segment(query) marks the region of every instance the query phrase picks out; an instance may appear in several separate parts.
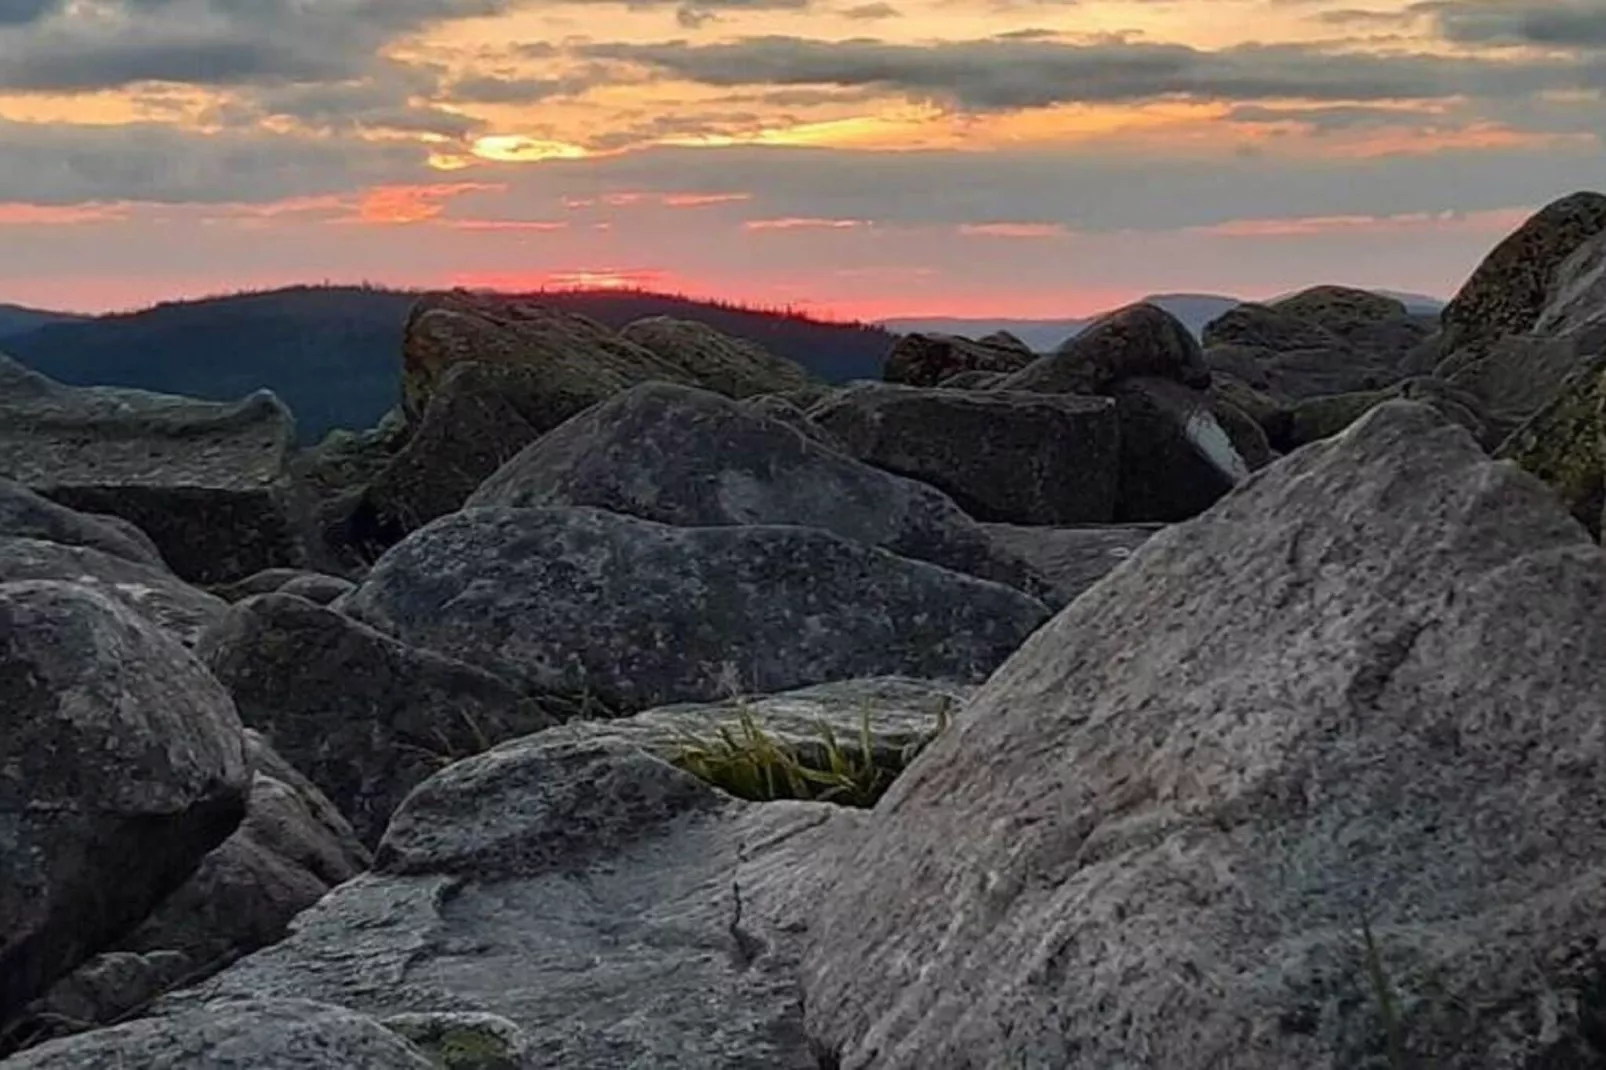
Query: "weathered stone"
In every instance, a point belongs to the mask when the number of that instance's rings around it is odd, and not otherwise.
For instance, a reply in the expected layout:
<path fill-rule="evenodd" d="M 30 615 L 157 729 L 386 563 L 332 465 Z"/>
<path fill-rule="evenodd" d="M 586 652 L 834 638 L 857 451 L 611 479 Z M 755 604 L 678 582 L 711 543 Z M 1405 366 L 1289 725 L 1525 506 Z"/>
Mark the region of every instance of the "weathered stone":
<path fill-rule="evenodd" d="M 390 551 L 342 608 L 353 616 L 409 643 L 430 648 L 528 684 L 534 691 L 591 695 L 612 709 L 640 709 L 669 702 L 721 697 L 732 669 L 744 690 L 775 691 L 842 678 L 891 674 L 973 681 L 984 676 L 1047 616 L 1043 603 L 1010 588 L 888 553 L 821 530 L 790 525 L 676 527 L 591 508 L 471 508 L 433 523 Z"/>
<path fill-rule="evenodd" d="M 1561 265 L 1588 240 L 1606 231 L 1606 195 L 1579 191 L 1545 206 L 1493 249 L 1442 312 L 1441 352 L 1449 355 L 1460 349 L 1480 349 L 1493 345 L 1508 335 L 1529 333 L 1553 296 L 1552 291 Z"/>
<path fill-rule="evenodd" d="M 743 409 L 757 416 L 784 423 L 828 449 L 846 453 L 846 446 L 833 434 L 809 418 L 805 410 L 789 399 L 778 395 L 761 395 L 746 399 L 741 402 Z"/>
<path fill-rule="evenodd" d="M 987 524 L 986 528 L 990 536 L 1026 561 L 1053 585 L 1054 596 L 1049 605 L 1058 608 L 1069 603 L 1127 559 L 1163 525 L 1094 526 L 1065 528 Z"/>
<path fill-rule="evenodd" d="M 1035 353 L 1027 343 L 1015 334 L 1007 330 L 998 330 L 985 335 L 976 340 L 981 344 L 1010 349 L 1029 357 L 1035 357 Z"/>
<path fill-rule="evenodd" d="M 1486 459 L 1468 434 L 1422 405 L 1384 404 L 1342 435 L 1284 458 L 1198 520 L 1164 531 L 1027 642 L 889 792 L 810 920 L 804 983 L 810 1028 L 848 1070 L 945 1066 L 1261 1068 L 1417 1065 L 1456 1070 L 1590 1066 L 1597 1058 L 1599 979 L 1606 964 L 1597 936 L 1606 899 L 1606 754 L 1598 723 L 1606 702 L 1606 558 L 1531 475 Z"/>
<path fill-rule="evenodd" d="M 1107 393 L 1115 385 L 1132 378 L 1160 378 L 1203 389 L 1210 385 L 1210 373 L 1198 341 L 1180 320 L 1156 305 L 1138 302 L 1104 315 L 1061 345 L 1052 355 L 1041 358 L 997 384 L 993 389 L 1047 393 Z"/>
<path fill-rule="evenodd" d="M 683 371 L 688 381 L 733 398 L 808 388 L 811 381 L 807 371 L 795 363 L 770 353 L 755 342 L 727 335 L 703 323 L 662 316 L 634 320 L 619 333 L 622 338 L 656 354 L 659 358 Z"/>
<path fill-rule="evenodd" d="M 240 577 L 270 565 L 299 564 L 306 556 L 303 524 L 287 467 L 295 432 L 289 411 L 270 393 L 262 390 L 237 403 L 227 404 L 124 389 L 64 386 L 0 356 L 0 474 L 74 510 L 119 516 L 148 533 L 173 571 L 192 582 L 217 582 Z"/>
<path fill-rule="evenodd" d="M 1276 351 L 1258 346 L 1234 344 L 1218 344 L 1205 347 L 1202 352 L 1205 363 L 1212 371 L 1212 386 L 1220 375 L 1231 376 L 1258 391 L 1266 392 L 1271 389 L 1270 382 L 1265 366 L 1266 361 L 1276 355 Z"/>
<path fill-rule="evenodd" d="M 158 626 L 186 646 L 193 646 L 203 630 L 221 617 L 228 607 L 221 599 L 184 583 L 163 567 L 140 564 L 87 547 L 66 545 L 33 539 L 0 537 L 0 582 L 36 580 L 58 580 L 86 587 L 111 597 Z"/>
<path fill-rule="evenodd" d="M 1174 522 L 1197 515 L 1248 475 L 1251 469 L 1212 410 L 1208 396 L 1167 379 L 1133 378 L 1112 386 L 1120 421 L 1121 465 L 1116 520 L 1121 523 Z"/>
<path fill-rule="evenodd" d="M 218 995 L 298 993 L 381 1017 L 415 1013 L 495 1015 L 522 1033 L 532 1065 L 581 1070 L 648 1067 L 675 1070 L 819 1070 L 819 1056 L 805 1032 L 795 965 L 801 918 L 831 872 L 834 856 L 863 823 L 863 812 L 816 803 L 743 803 L 618 738 L 571 738 L 575 725 L 510 743 L 446 768 L 411 794 L 386 835 L 374 872 L 343 885 L 301 918 L 289 938 L 168 1002 L 186 1008 Z"/>
<path fill-rule="evenodd" d="M 57 1037 L 83 1032 L 85 1028 L 107 1023 L 151 1003 L 168 989 L 178 986 L 196 969 L 192 959 L 178 951 L 143 954 L 116 950 L 94 956 L 58 982 L 29 1009 L 28 1017 L 13 1027 L 13 1037 L 20 1047 L 31 1047 Z"/>
<path fill-rule="evenodd" d="M 1268 444 L 1274 447 L 1287 438 L 1290 421 L 1289 405 L 1250 385 L 1229 373 L 1216 371 L 1208 394 L 1214 410 L 1219 415 L 1223 402 L 1255 421 L 1264 433 Z M 1253 469 L 1260 466 L 1252 464 Z"/>
<path fill-rule="evenodd" d="M 788 524 L 820 528 L 893 553 L 1016 586 L 1032 594 L 1044 588 L 1024 564 L 1001 553 L 951 499 L 928 485 L 884 472 L 824 446 L 785 423 L 766 418 L 719 394 L 674 384 L 652 383 L 639 385 L 563 424 L 504 465 L 471 496 L 467 505 L 504 507 L 589 506 L 685 527 L 754 524 Z"/>
<path fill-rule="evenodd" d="M 1552 401 L 1560 391 L 1565 380 L 1579 368 L 1581 356 L 1574 338 L 1543 338 L 1532 335 L 1510 335 L 1481 346 L 1458 350 L 1441 361 L 1435 375 L 1474 396 L 1489 420 L 1496 443 Z"/>
<path fill-rule="evenodd" d="M 356 585 L 350 580 L 318 573 L 307 573 L 291 579 L 281 586 L 275 593 L 298 597 L 319 605 L 328 605 L 353 591 Z"/>
<path fill-rule="evenodd" d="M 555 716 L 497 677 L 442 655 L 410 647 L 325 607 L 282 593 L 254 597 L 237 605 L 201 642 L 197 653 L 232 695 L 243 723 L 261 731 L 275 750 L 328 796 L 354 827 L 362 842 L 373 847 L 405 794 L 444 764 L 511 738 L 555 724 Z"/>
<path fill-rule="evenodd" d="M 40 495 L 11 480 L 0 477 L 0 538 L 17 537 L 47 541 L 66 546 L 86 547 L 134 563 L 166 571 L 166 564 L 148 537 L 131 532 L 114 518 L 77 512 Z"/>
<path fill-rule="evenodd" d="M 531 402 L 562 411 L 548 426 L 630 384 L 649 380 L 694 381 L 686 371 L 591 319 L 535 303 L 461 291 L 422 296 L 411 312 L 405 328 L 403 362 L 403 408 L 410 422 L 417 425 L 448 372 L 458 364 L 475 363 L 524 369 L 529 376 L 523 393 Z"/>
<path fill-rule="evenodd" d="M 1334 285 L 1317 285 L 1268 303 L 1264 306 L 1276 313 L 1304 320 L 1347 340 L 1369 328 L 1409 318 L 1410 314 L 1405 304 L 1397 298 L 1356 288 Z"/>
<path fill-rule="evenodd" d="M 1488 428 L 1474 398 L 1458 387 L 1432 377 L 1416 377 L 1404 380 L 1389 389 L 1314 397 L 1297 402 L 1291 407 L 1285 435 L 1273 444 L 1286 452 L 1315 441 L 1338 434 L 1376 406 L 1390 400 L 1399 399 L 1419 401 L 1430 405 L 1471 432 L 1487 446 Z"/>
<path fill-rule="evenodd" d="M 1235 346 L 1256 348 L 1278 353 L 1300 350 L 1342 350 L 1346 348 L 1341 337 L 1326 327 L 1299 315 L 1297 311 L 1247 301 L 1232 308 L 1206 325 L 1201 332 L 1201 341 L 1205 347 Z"/>
<path fill-rule="evenodd" d="M 118 602 L 80 586 L 55 581 L 0 583 L 0 706 L 7 722 L 0 736 L 0 1024 L 56 980 L 137 923 L 187 878 L 202 858 L 230 834 L 243 816 L 248 779 L 240 724 L 227 694 L 176 641 Z"/>
<path fill-rule="evenodd" d="M 1225 433 L 1229 441 L 1250 472 L 1256 471 L 1271 463 L 1276 455 L 1271 446 L 1267 432 L 1260 422 L 1233 401 L 1214 392 L 1212 382 L 1212 391 L 1206 394 L 1205 403 L 1209 411 Z"/>
<path fill-rule="evenodd" d="M 262 570 L 232 582 L 214 585 L 210 591 L 230 604 L 252 596 L 276 592 L 288 582 L 302 576 L 315 574 L 306 569 L 283 567 L 276 567 Z"/>
<path fill-rule="evenodd" d="M 8 1070 L 215 1070 L 332 1070 L 440 1070 L 417 1048 L 371 1019 L 346 1010 L 301 999 L 244 999 L 222 1000 L 172 1015 L 147 1018 L 51 1042 L 8 1060 Z"/>
<path fill-rule="evenodd" d="M 1024 524 L 1107 523 L 1114 516 L 1120 448 L 1115 405 L 1110 399 L 1017 392 L 983 392 L 911 387 L 876 383 L 840 390 L 808 413 L 860 460 L 939 488 L 975 519 Z"/>
<path fill-rule="evenodd" d="M 952 335 L 915 333 L 901 337 L 894 345 L 884 364 L 883 379 L 888 382 L 917 386 L 934 386 L 962 372 L 987 372 L 1012 373 L 1024 367 L 1034 359 L 1030 350 L 1007 341 L 972 340 Z"/>
<path fill-rule="evenodd" d="M 1368 352 L 1348 347 L 1291 350 L 1270 355 L 1262 361 L 1270 394 L 1294 400 L 1389 387 L 1401 378 L 1398 354 Z"/>
<path fill-rule="evenodd" d="M 1576 339 L 1580 352 L 1591 353 L 1606 351 L 1606 222 L 1600 233 L 1582 243 L 1558 268 L 1552 281 L 1546 305 L 1535 321 L 1533 333 L 1543 336 L 1566 337 Z"/>
<path fill-rule="evenodd" d="M 1554 400 L 1513 433 L 1498 449 L 1496 456 L 1511 460 L 1543 481 L 1557 494 L 1568 511 L 1598 539 L 1602 536 L 1602 514 L 1606 507 L 1606 355 L 1582 367 L 1569 378 Z"/>
<path fill-rule="evenodd" d="M 961 372 L 943 379 L 937 386 L 946 389 L 984 390 L 992 388 L 1007 378 L 1008 373 L 991 371 L 973 370 Z"/>
<path fill-rule="evenodd" d="M 388 1029 L 404 1037 L 425 1053 L 442 1070 L 527 1070 L 534 1065 L 535 1055 L 526 1036 L 515 1024 L 497 1015 L 468 1012 L 439 1012 L 391 1015 L 380 1022 Z"/>

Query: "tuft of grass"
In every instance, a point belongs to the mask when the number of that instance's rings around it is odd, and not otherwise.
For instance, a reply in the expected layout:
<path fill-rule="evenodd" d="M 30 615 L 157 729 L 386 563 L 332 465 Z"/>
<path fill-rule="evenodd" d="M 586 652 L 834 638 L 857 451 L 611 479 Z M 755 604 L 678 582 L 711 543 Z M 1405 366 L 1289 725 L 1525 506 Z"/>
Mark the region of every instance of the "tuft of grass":
<path fill-rule="evenodd" d="M 1404 1040 L 1404 1031 L 1397 1000 L 1382 960 L 1381 953 L 1370 925 L 1370 919 L 1363 910 L 1360 922 L 1368 984 L 1377 1003 L 1385 1034 L 1387 1060 L 1390 1070 L 1408 1070 Z"/>
<path fill-rule="evenodd" d="M 875 747 L 867 708 L 862 714 L 856 741 L 845 743 L 825 721 L 817 721 L 818 744 L 796 747 L 765 730 L 747 704 L 739 703 L 736 723 L 718 726 L 710 739 L 684 733 L 671 762 L 734 796 L 754 801 L 794 800 L 819 801 L 860 808 L 871 808 L 930 741 L 949 727 L 947 706 L 939 710 L 936 735 L 905 746 L 890 757 Z"/>

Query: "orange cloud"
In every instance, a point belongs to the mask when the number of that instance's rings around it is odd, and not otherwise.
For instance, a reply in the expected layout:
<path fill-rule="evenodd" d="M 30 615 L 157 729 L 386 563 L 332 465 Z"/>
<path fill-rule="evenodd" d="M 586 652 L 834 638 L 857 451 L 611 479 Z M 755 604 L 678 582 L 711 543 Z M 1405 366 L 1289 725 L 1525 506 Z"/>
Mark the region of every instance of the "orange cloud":
<path fill-rule="evenodd" d="M 869 221 L 856 219 L 822 218 L 810 217 L 784 217 L 780 218 L 751 220 L 743 222 L 743 229 L 751 231 L 809 229 L 847 229 L 870 226 Z"/>
<path fill-rule="evenodd" d="M 675 194 L 663 196 L 661 202 L 664 206 L 676 208 L 691 208 L 750 201 L 753 196 L 749 193 L 717 193 L 713 194 Z"/>
<path fill-rule="evenodd" d="M 1234 220 L 1216 224 L 1185 228 L 1184 233 L 1217 237 L 1268 238 L 1301 238 L 1338 233 L 1373 233 L 1421 230 L 1450 231 L 1498 235 L 1517 229 L 1535 210 L 1527 207 L 1464 213 L 1412 213 L 1383 216 L 1350 215 Z"/>
<path fill-rule="evenodd" d="M 25 203 L 0 203 L 0 226 L 74 225 L 122 220 L 128 218 L 128 206 L 120 204 L 45 205 Z"/>
<path fill-rule="evenodd" d="M 961 224 L 958 229 L 960 235 L 1010 239 L 1042 239 L 1064 237 L 1069 233 L 1063 225 L 1051 223 L 1009 222 L 980 224 Z"/>
<path fill-rule="evenodd" d="M 498 184 L 472 183 L 382 186 L 370 189 L 364 193 L 357 206 L 355 221 L 371 224 L 405 224 L 423 222 L 440 216 L 451 198 L 474 192 L 504 192 L 506 187 Z"/>
<path fill-rule="evenodd" d="M 540 273 L 511 274 L 507 273 L 457 273 L 450 278 L 450 286 L 490 290 L 509 293 L 533 293 L 550 290 L 639 289 L 655 290 L 678 289 L 670 273 L 656 269 L 592 268 Z"/>

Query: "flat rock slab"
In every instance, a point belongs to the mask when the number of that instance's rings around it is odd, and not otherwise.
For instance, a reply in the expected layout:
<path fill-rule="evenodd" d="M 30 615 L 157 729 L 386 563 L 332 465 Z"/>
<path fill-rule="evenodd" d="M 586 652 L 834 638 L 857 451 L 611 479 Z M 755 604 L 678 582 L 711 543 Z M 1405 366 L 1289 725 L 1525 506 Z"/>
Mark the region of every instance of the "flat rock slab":
<path fill-rule="evenodd" d="M 288 940 L 241 961 L 196 989 L 168 997 L 167 1012 L 221 996 L 298 994 L 378 1017 L 423 1013 L 494 1015 L 519 1029 L 531 1065 L 581 1070 L 752 1070 L 818 1070 L 820 1063 L 806 1035 L 796 972 L 797 922 L 836 850 L 851 837 L 863 814 L 816 803 L 741 803 L 620 739 L 567 740 L 562 729 L 508 744 L 444 770 L 409 797 L 381 845 L 375 872 L 344 885 L 300 919 Z"/>
<path fill-rule="evenodd" d="M 391 550 L 340 608 L 354 617 L 411 645 L 432 649 L 522 683 L 531 691 L 591 697 L 615 712 L 631 712 L 671 702 L 709 700 L 737 691 L 768 693 L 844 678 L 891 674 L 974 683 L 983 678 L 1049 616 L 1044 604 L 1014 589 L 888 553 L 820 530 L 794 526 L 676 527 L 589 508 L 471 508 L 434 522 Z"/>
<path fill-rule="evenodd" d="M 810 919 L 804 983 L 811 1031 L 846 1070 L 966 1067 L 1101 1070 L 1116 1066 L 1251 1070 L 1402 1065 L 1468 1070 L 1591 1066 L 1599 1059 L 1600 920 L 1606 909 L 1606 617 L 1606 556 L 1538 481 L 1511 464 L 1489 461 L 1467 432 L 1425 406 L 1391 401 L 1336 438 L 1305 448 L 1258 474 L 1201 518 L 1156 534 L 1126 566 L 1067 608 L 996 672 L 946 733 L 892 787 Z M 1382 1009 L 1378 976 L 1391 994 L 1394 1025 Z"/>
<path fill-rule="evenodd" d="M 262 390 L 239 402 L 227 404 L 119 388 L 65 386 L 0 356 L 0 474 L 75 510 L 121 516 L 148 533 L 177 574 L 199 583 L 242 577 L 270 565 L 297 564 L 305 549 L 293 518 L 288 463 L 295 437 L 290 412 L 270 393 Z"/>

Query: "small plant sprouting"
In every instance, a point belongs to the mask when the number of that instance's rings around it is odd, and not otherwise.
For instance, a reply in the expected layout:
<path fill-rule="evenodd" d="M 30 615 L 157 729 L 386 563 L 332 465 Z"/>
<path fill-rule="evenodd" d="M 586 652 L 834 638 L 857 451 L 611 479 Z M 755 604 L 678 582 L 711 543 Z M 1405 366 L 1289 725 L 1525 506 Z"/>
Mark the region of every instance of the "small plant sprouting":
<path fill-rule="evenodd" d="M 685 733 L 671 761 L 682 769 L 738 797 L 754 801 L 789 799 L 829 802 L 859 808 L 871 808 L 930 741 L 949 727 L 947 705 L 939 709 L 937 731 L 932 737 L 911 742 L 893 755 L 878 753 L 871 730 L 869 709 L 863 711 L 855 745 L 844 744 L 828 723 L 817 721 L 818 744 L 800 746 L 787 743 L 765 729 L 747 704 L 739 702 L 736 723 L 718 726 L 711 740 Z"/>
<path fill-rule="evenodd" d="M 1376 999 L 1385 1034 L 1387 1058 L 1390 1070 L 1408 1070 L 1405 1051 L 1403 1030 L 1396 998 L 1385 969 L 1367 914 L 1363 909 L 1360 920 L 1368 982 Z"/>

